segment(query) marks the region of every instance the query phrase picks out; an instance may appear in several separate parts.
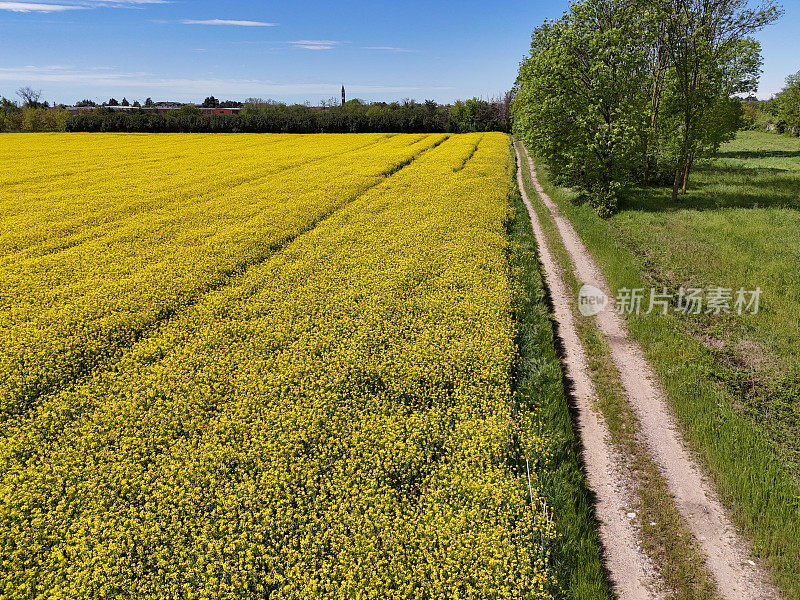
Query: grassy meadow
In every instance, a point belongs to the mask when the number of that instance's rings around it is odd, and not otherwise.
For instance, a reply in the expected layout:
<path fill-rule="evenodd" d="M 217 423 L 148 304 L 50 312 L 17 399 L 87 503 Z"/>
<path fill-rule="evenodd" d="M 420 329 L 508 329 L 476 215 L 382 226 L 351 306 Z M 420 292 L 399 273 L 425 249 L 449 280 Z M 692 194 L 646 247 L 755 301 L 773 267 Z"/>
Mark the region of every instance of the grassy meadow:
<path fill-rule="evenodd" d="M 551 185 L 546 168 L 541 168 L 545 188 L 572 221 L 590 251 L 599 262 L 612 289 L 665 287 L 675 294 L 682 287 L 762 288 L 761 311 L 756 315 L 650 315 L 628 316 L 629 327 L 662 379 L 687 440 L 701 457 L 735 520 L 752 537 L 755 552 L 766 560 L 787 598 L 800 598 L 797 566 L 800 562 L 800 443 L 800 358 L 797 353 L 800 309 L 800 140 L 763 132 L 742 132 L 713 159 L 696 165 L 687 195 L 671 203 L 668 189 L 636 189 L 626 192 L 618 214 L 608 220 L 600 219 L 590 206 L 573 204 L 573 192 Z"/>
<path fill-rule="evenodd" d="M 763 290 L 761 311 L 756 315 L 705 316 L 682 323 L 686 330 L 705 341 L 720 365 L 720 376 L 741 401 L 740 410 L 766 431 L 775 444 L 775 449 L 789 460 L 794 469 L 800 469 L 800 139 L 759 132 L 744 132 L 722 149 L 718 159 L 698 165 L 689 195 L 672 204 L 668 196 L 643 189 L 631 195 L 612 225 L 620 241 L 642 260 L 645 274 L 655 283 L 672 289 L 715 286 Z"/>

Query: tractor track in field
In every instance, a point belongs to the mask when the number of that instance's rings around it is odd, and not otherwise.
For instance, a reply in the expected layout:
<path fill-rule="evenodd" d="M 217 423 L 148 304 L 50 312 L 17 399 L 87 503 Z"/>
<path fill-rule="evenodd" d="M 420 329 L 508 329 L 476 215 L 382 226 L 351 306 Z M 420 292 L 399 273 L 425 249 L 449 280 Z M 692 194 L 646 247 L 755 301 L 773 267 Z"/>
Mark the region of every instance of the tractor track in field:
<path fill-rule="evenodd" d="M 238 278 L 250 270 L 266 262 L 282 251 L 299 238 L 309 233 L 352 204 L 372 190 L 385 182 L 429 152 L 436 149 L 450 139 L 450 135 L 446 134 L 433 144 L 419 150 L 402 163 L 391 166 L 381 174 L 378 179 L 311 221 L 304 227 L 296 232 L 281 239 L 264 251 L 219 273 L 218 280 L 197 291 L 183 303 L 162 311 L 156 315 L 153 320 L 134 333 L 129 340 L 113 349 L 111 358 L 97 362 L 94 356 L 86 357 L 86 364 L 80 364 L 73 376 L 65 380 L 55 382 L 38 380 L 34 383 L 35 387 L 20 399 L 16 399 L 17 404 L 6 414 L 0 415 L 0 439 L 6 438 L 5 420 L 10 417 L 15 418 L 28 413 L 43 398 L 60 392 L 70 386 L 79 385 L 99 371 L 109 369 L 137 344 L 157 333 L 160 329 L 205 300 L 214 293 L 230 285 Z"/>
<path fill-rule="evenodd" d="M 700 550 L 722 600 L 778 600 L 781 596 L 772 585 L 763 569 L 751 559 L 748 543 L 736 532 L 724 507 L 695 459 L 685 445 L 658 379 L 640 347 L 630 339 L 624 318 L 614 310 L 614 296 L 601 272 L 571 224 L 545 192 L 538 180 L 534 163 L 526 154 L 524 160 L 516 146 L 518 185 L 528 210 L 553 304 L 558 336 L 563 346 L 562 360 L 572 389 L 568 391 L 574 400 L 589 485 L 596 498 L 596 508 L 607 566 L 614 587 L 621 600 L 661 597 L 652 584 L 652 569 L 643 551 L 639 549 L 637 532 L 625 515 L 625 495 L 620 491 L 632 488 L 631 477 L 619 468 L 619 453 L 610 442 L 607 428 L 593 406 L 597 398 L 587 365 L 587 357 L 578 335 L 572 310 L 575 300 L 550 253 L 542 226 L 523 186 L 522 168 L 529 169 L 533 185 L 542 203 L 552 218 L 579 283 L 600 288 L 609 298 L 609 307 L 595 317 L 595 325 L 610 347 L 611 359 L 619 374 L 626 399 L 639 421 L 643 441 L 651 458 L 664 478 L 680 515 Z"/>
<path fill-rule="evenodd" d="M 59 253 L 109 235 L 126 226 L 128 222 L 140 219 L 141 215 L 150 212 L 163 212 L 175 204 L 186 204 L 187 198 L 178 198 L 157 208 L 145 202 L 141 203 L 144 209 L 130 214 L 116 216 L 88 229 L 81 238 L 75 240 L 69 239 L 74 233 L 68 234 L 62 243 L 42 250 L 39 243 L 0 251 L 0 264 L 9 264 L 20 259 L 27 260 L 36 260 Z M 323 154 L 307 161 L 286 164 L 230 184 L 227 191 L 261 182 L 289 170 L 316 164 L 335 157 L 339 157 L 365 150 L 398 135 L 386 133 L 383 137 L 363 145 L 337 153 Z M 212 200 L 214 193 L 205 191 L 192 197 L 192 204 L 198 205 Z M 421 134 L 408 145 L 408 147 L 424 139 L 428 134 Z M 81 223 L 74 227 L 79 231 L 82 227 Z M 158 163 L 159 158 L 148 162 Z"/>

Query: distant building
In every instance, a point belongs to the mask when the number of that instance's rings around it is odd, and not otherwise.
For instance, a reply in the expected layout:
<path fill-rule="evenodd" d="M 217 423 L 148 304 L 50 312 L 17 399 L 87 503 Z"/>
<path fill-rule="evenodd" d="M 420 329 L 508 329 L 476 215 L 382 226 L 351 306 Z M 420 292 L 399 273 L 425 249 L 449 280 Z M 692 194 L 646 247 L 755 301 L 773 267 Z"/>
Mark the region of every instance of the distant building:
<path fill-rule="evenodd" d="M 203 115 L 232 115 L 240 113 L 242 110 L 242 108 L 234 107 L 218 108 L 200 108 Z"/>
<path fill-rule="evenodd" d="M 344 106 L 346 102 L 346 97 L 345 88 L 343 84 L 342 87 L 341 91 L 342 97 L 342 106 Z"/>

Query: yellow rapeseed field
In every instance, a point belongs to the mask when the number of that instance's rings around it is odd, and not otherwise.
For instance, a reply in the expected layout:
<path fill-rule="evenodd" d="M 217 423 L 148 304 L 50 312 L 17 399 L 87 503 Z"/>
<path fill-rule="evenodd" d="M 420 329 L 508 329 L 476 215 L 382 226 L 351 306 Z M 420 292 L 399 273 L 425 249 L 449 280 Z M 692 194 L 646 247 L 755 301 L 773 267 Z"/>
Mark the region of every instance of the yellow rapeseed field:
<path fill-rule="evenodd" d="M 8 135 L 0 149 L 0 399 L 0 596 L 7 598 L 462 598 L 550 598 L 554 583 L 547 548 L 553 533 L 534 469 L 530 498 L 523 456 L 545 457 L 550 446 L 535 418 L 514 403 L 512 372 L 517 352 L 512 314 L 513 276 L 507 259 L 513 164 L 505 134 L 456 135 Z"/>

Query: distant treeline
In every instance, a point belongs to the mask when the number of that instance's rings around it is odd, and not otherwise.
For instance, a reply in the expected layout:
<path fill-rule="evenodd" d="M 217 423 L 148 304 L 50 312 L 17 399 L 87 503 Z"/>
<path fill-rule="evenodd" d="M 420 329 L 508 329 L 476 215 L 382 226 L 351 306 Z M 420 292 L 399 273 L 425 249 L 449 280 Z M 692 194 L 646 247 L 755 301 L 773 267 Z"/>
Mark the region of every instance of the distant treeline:
<path fill-rule="evenodd" d="M 444 105 L 431 101 L 420 103 L 409 101 L 398 103 L 365 103 L 358 100 L 349 101 L 345 105 L 322 108 L 253 100 L 246 102 L 240 114 L 230 115 L 204 115 L 195 107 L 185 106 L 179 110 L 165 114 L 158 114 L 141 111 L 124 113 L 98 109 L 70 116 L 65 125 L 65 130 L 72 132 L 173 132 L 200 133 L 327 133 L 398 132 L 414 133 L 496 131 L 509 132 L 511 128 L 510 111 L 510 96 L 496 100 L 473 99 Z"/>
<path fill-rule="evenodd" d="M 752 129 L 762 129 L 800 136 L 800 71 L 786 78 L 786 84 L 782 91 L 768 100 L 762 101 L 750 99 L 744 102 L 744 119 L 746 127 Z"/>

